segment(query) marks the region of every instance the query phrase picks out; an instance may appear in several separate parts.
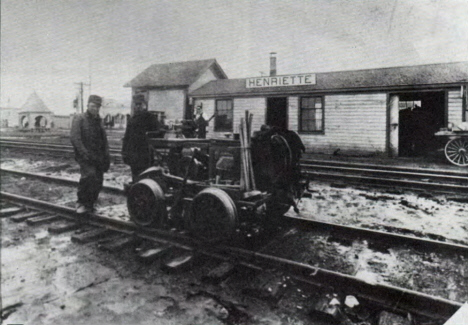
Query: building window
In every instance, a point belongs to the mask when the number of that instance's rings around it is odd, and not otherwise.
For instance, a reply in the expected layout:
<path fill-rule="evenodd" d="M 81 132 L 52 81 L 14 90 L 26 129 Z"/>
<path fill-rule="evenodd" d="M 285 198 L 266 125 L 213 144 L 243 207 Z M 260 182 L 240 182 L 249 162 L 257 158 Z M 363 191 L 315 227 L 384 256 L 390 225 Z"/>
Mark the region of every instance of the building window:
<path fill-rule="evenodd" d="M 300 132 L 323 132 L 324 119 L 323 106 L 323 97 L 302 97 L 300 100 Z"/>
<path fill-rule="evenodd" d="M 227 100 L 217 100 L 216 103 L 215 114 L 214 127 L 214 131 L 229 132 L 233 132 L 233 102 L 231 98 Z"/>

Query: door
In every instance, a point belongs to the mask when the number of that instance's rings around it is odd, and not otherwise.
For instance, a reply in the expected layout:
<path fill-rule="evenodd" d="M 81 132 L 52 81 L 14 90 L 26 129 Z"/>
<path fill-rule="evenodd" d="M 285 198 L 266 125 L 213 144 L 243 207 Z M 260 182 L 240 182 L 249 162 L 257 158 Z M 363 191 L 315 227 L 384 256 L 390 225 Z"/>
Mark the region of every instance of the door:
<path fill-rule="evenodd" d="M 267 98 L 267 105 L 266 124 L 273 127 L 277 127 L 283 129 L 287 129 L 288 120 L 287 119 L 287 97 L 273 97 L 271 98 Z"/>

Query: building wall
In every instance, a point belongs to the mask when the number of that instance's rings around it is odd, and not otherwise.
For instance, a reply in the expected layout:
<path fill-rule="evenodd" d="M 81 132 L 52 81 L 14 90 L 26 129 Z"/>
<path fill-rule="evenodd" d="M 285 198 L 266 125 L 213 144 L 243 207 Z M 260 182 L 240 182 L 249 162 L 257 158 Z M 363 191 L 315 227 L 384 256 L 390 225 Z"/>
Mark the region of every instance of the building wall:
<path fill-rule="evenodd" d="M 195 81 L 188 89 L 189 94 L 193 90 L 197 89 L 210 81 L 215 80 L 217 79 L 211 69 L 207 69 L 198 80 Z"/>
<path fill-rule="evenodd" d="M 324 100 L 325 128 L 324 134 L 299 133 L 306 147 L 308 152 L 331 153 L 338 149 L 343 153 L 384 153 L 386 149 L 387 117 L 387 95 L 383 93 L 371 94 L 327 95 Z M 259 130 L 261 125 L 265 123 L 266 107 L 266 97 L 253 97 L 251 98 L 235 98 L 233 103 L 234 107 L 234 132 L 237 133 L 240 120 L 244 115 L 245 110 L 249 110 L 253 114 L 252 131 Z M 289 96 L 288 101 L 288 121 L 290 129 L 298 132 L 299 120 L 299 96 Z M 207 118 L 214 114 L 215 99 L 195 100 L 196 105 L 203 102 L 204 114 Z M 213 132 L 214 122 L 210 121 L 208 138 L 224 138 L 226 132 Z"/>
<path fill-rule="evenodd" d="M 170 123 L 171 121 L 180 120 L 184 118 L 184 111 L 186 100 L 185 90 L 181 89 L 175 90 L 150 90 L 148 97 L 148 111 L 157 111 L 165 113 L 167 123 Z"/>
<path fill-rule="evenodd" d="M 459 90 L 454 90 L 448 91 L 448 122 L 454 123 L 452 124 L 458 125 L 463 122 L 462 121 L 462 108 L 463 100 L 461 96 L 460 95 L 460 90 L 458 89 Z"/>
<path fill-rule="evenodd" d="M 54 124 L 54 128 L 66 129 L 70 129 L 71 127 L 71 123 L 73 115 L 54 115 L 53 118 Z"/>
<path fill-rule="evenodd" d="M 44 120 L 46 121 L 45 128 L 51 128 L 51 122 L 53 122 L 53 116 L 51 112 L 38 113 L 32 112 L 33 113 L 26 112 L 28 113 L 20 113 L 18 117 L 18 122 L 21 129 L 23 127 L 22 126 L 21 122 L 23 118 L 27 121 L 28 121 L 28 125 L 27 129 L 35 129 L 35 125 L 36 119 L 37 117 L 41 116 L 46 119 Z"/>
<path fill-rule="evenodd" d="M 351 94 L 329 95 L 324 97 L 324 113 L 325 117 L 323 134 L 315 134 L 299 133 L 306 147 L 308 152 L 332 153 L 338 149 L 343 153 L 383 153 L 386 151 L 387 125 L 387 96 L 384 92 L 374 94 Z M 299 97 L 293 97 L 289 99 L 289 106 L 290 126 L 292 130 L 298 131 L 298 125 L 299 115 L 298 113 Z"/>
<path fill-rule="evenodd" d="M 248 110 L 253 115 L 252 122 L 252 131 L 257 131 L 265 123 L 266 105 L 266 98 L 262 97 L 256 97 L 254 98 L 237 98 L 233 99 L 233 133 L 239 133 L 240 120 L 245 117 L 245 111 Z M 204 116 L 208 120 L 215 112 L 215 99 L 207 99 L 205 100 L 195 100 L 195 107 L 202 103 Z M 207 138 L 226 138 L 225 134 L 230 132 L 214 132 L 214 119 L 211 120 L 207 129 L 208 133 Z"/>
<path fill-rule="evenodd" d="M 288 128 L 298 132 L 306 147 L 308 152 L 331 154 L 339 149 L 341 154 L 383 154 L 387 152 L 388 114 L 387 103 L 388 99 L 387 93 L 380 93 L 342 94 L 324 95 L 324 134 L 299 133 L 299 96 L 288 96 Z M 253 115 L 253 131 L 258 130 L 265 123 L 266 109 L 266 97 L 253 97 L 249 98 L 233 98 L 234 114 L 234 132 L 237 133 L 241 117 L 244 117 L 244 111 L 249 110 Z M 462 122 L 462 100 L 459 89 L 450 89 L 448 93 L 448 121 L 457 125 Z M 214 114 L 215 104 L 215 99 L 196 99 L 195 104 L 203 103 L 204 115 L 207 119 Z M 208 138 L 225 138 L 225 132 L 214 132 L 214 122 L 212 119 L 208 128 Z"/>
<path fill-rule="evenodd" d="M 260 98 L 239 98 L 235 99 L 233 104 L 234 108 L 234 132 L 239 133 L 240 118 L 245 118 L 245 111 L 248 110 L 253 115 L 252 122 L 252 131 L 260 130 L 260 127 L 265 124 L 266 108 L 266 98 L 262 97 Z"/>
<path fill-rule="evenodd" d="M 19 113 L 17 108 L 1 108 L 0 111 L 0 119 L 1 123 L 0 126 L 3 128 L 10 127 L 14 127 L 18 126 L 18 119 Z"/>

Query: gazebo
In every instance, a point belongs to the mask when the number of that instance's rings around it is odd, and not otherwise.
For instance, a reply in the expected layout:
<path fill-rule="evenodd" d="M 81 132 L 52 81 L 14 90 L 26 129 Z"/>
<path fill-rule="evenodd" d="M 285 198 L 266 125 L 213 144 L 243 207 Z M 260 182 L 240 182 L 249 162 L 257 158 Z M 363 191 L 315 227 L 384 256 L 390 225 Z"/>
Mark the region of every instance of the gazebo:
<path fill-rule="evenodd" d="M 19 126 L 21 129 L 36 130 L 41 131 L 50 128 L 52 120 L 53 114 L 46 106 L 36 92 L 33 92 L 29 97 L 26 102 L 21 108 L 19 115 Z"/>

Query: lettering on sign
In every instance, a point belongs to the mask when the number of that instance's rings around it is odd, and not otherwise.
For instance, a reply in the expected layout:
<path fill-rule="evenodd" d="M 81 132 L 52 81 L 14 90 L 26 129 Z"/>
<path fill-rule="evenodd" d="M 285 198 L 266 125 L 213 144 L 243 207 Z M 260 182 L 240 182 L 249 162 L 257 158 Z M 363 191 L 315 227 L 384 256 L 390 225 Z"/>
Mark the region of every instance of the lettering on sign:
<path fill-rule="evenodd" d="M 316 74 L 301 74 L 299 75 L 292 75 L 278 76 L 262 77 L 246 78 L 246 87 L 249 88 L 280 87 L 278 86 L 291 86 L 312 85 L 316 84 Z"/>

